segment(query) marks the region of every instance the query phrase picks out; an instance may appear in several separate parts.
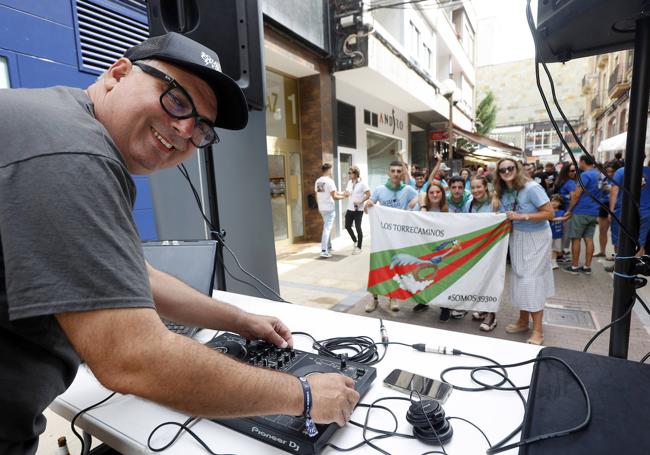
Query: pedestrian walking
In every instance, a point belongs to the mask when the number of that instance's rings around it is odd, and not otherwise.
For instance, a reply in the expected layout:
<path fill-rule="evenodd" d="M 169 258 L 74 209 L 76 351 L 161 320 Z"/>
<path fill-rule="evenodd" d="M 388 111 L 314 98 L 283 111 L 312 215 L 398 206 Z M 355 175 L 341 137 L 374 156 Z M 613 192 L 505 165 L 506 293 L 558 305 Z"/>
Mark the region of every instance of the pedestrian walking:
<path fill-rule="evenodd" d="M 365 201 L 370 198 L 370 191 L 368 186 L 365 182 L 361 181 L 360 172 L 358 166 L 351 166 L 348 172 L 349 178 L 344 195 L 348 197 L 348 206 L 345 217 L 345 227 L 351 238 L 354 244 L 352 254 L 359 254 L 362 248 L 363 234 L 361 226 Z M 352 228 L 353 222 L 356 230 L 356 236 Z"/>
<path fill-rule="evenodd" d="M 495 176 L 495 191 L 492 198 L 493 209 L 505 212 L 508 219 L 512 220 L 512 230 L 509 241 L 509 247 L 511 263 L 510 281 L 509 285 L 511 303 L 520 309 L 518 320 L 506 327 L 505 331 L 510 334 L 528 331 L 530 318 L 533 323 L 533 332 L 526 342 L 538 345 L 543 344 L 543 312 L 546 299 L 554 294 L 554 282 L 550 259 L 552 238 L 548 220 L 552 219 L 554 215 L 548 196 L 542 187 L 527 176 L 521 163 L 508 159 L 500 159 L 497 164 L 498 172 Z"/>
<path fill-rule="evenodd" d="M 323 229 L 321 239 L 321 258 L 330 258 L 332 248 L 330 235 L 335 218 L 335 200 L 344 199 L 345 195 L 338 192 L 336 185 L 332 178 L 332 165 L 329 163 L 325 163 L 321 166 L 322 176 L 317 179 L 314 186 L 317 197 L 318 208 L 323 220 Z"/>

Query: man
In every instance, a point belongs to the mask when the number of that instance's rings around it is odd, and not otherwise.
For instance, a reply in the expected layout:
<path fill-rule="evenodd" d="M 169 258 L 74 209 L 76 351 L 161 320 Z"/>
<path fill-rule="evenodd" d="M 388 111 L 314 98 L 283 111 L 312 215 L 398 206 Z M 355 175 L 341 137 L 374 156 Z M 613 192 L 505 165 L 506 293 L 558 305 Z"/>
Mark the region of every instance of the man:
<path fill-rule="evenodd" d="M 612 160 L 612 164 L 614 165 L 616 170 L 620 169 L 620 168 L 624 167 L 625 163 L 624 159 L 622 157 L 622 152 L 618 151 L 619 152 L 616 152 L 614 156 L 615 156 L 614 160 Z"/>
<path fill-rule="evenodd" d="M 487 181 L 488 181 L 488 190 L 490 194 L 494 191 L 494 185 L 493 181 L 495 177 L 496 173 L 496 167 L 497 167 L 495 162 L 489 162 L 486 166 L 485 176 Z"/>
<path fill-rule="evenodd" d="M 465 182 L 463 178 L 459 176 L 453 176 L 449 181 L 449 192 L 447 196 L 447 200 L 449 208 L 449 213 L 468 213 L 472 197 L 470 192 L 465 189 Z"/>
<path fill-rule="evenodd" d="M 591 195 L 585 193 L 579 184 L 571 194 L 571 198 L 565 216 L 570 216 L 568 227 L 568 236 L 571 240 L 572 265 L 562 269 L 567 272 L 576 275 L 580 273 L 591 275 L 591 266 L 594 250 L 593 238 L 600 206 L 598 202 L 601 197 L 599 187 L 599 172 L 595 169 L 593 159 L 585 155 L 580 155 L 579 166 L 582 172 L 578 178 L 584 187 Z M 583 267 L 578 267 L 581 245 L 581 238 L 585 242 L 585 263 Z"/>
<path fill-rule="evenodd" d="M 135 187 L 130 174 L 146 174 L 174 166 L 194 154 L 196 149 L 218 142 L 214 128 L 241 129 L 248 123 L 245 97 L 234 81 L 221 72 L 218 57 L 213 51 L 173 32 L 131 48 L 86 90 L 61 87 L 32 90 L 0 90 L 0 132 L 4 150 L 0 157 L 0 378 L 0 454 L 34 454 L 46 422 L 41 412 L 72 383 L 81 360 L 85 362 L 102 385 L 119 393 L 136 395 L 196 416 L 221 417 L 272 414 L 303 414 L 303 389 L 298 377 L 245 365 L 165 328 L 161 316 L 182 324 L 235 331 L 248 338 L 261 338 L 280 346 L 292 346 L 291 331 L 277 318 L 251 314 L 211 299 L 146 264 L 132 214 Z M 313 397 L 312 417 L 315 421 L 345 423 L 359 398 L 352 381 L 338 374 L 309 376 L 308 381 Z"/>
<path fill-rule="evenodd" d="M 335 183 L 332 178 L 332 165 L 329 163 L 325 163 L 321 166 L 322 176 L 317 179 L 314 186 L 317 197 L 318 208 L 323 220 L 323 229 L 321 239 L 321 251 L 320 256 L 323 258 L 331 258 L 330 250 L 332 249 L 330 236 L 332 227 L 335 219 L 335 201 L 347 197 L 343 194 L 338 192 Z"/>
<path fill-rule="evenodd" d="M 543 178 L 544 184 L 543 186 L 546 190 L 549 195 L 555 192 L 555 182 L 558 176 L 558 173 L 556 169 L 554 164 L 550 162 L 545 163 Z"/>
<path fill-rule="evenodd" d="M 526 174 L 530 179 L 535 180 L 535 177 L 536 167 L 534 163 L 526 163 L 524 166 Z"/>
<path fill-rule="evenodd" d="M 411 185 L 418 193 L 418 194 L 422 193 L 426 193 L 427 189 L 429 185 L 429 182 L 425 181 L 425 174 L 421 171 L 414 171 L 412 175 L 413 177 L 413 181 Z"/>
<path fill-rule="evenodd" d="M 642 173 L 641 188 L 639 206 L 639 236 L 638 241 L 641 248 L 637 254 L 641 255 L 645 254 L 645 246 L 650 228 L 650 161 L 642 169 Z M 624 192 L 622 189 L 625 175 L 625 167 L 621 167 L 615 171 L 612 180 L 609 203 L 611 211 L 622 221 L 621 217 L 622 199 Z M 611 229 L 612 241 L 615 251 L 617 251 L 619 242 L 619 238 L 622 233 L 619 225 L 615 220 L 611 220 Z M 613 271 L 613 267 L 609 270 L 606 266 L 606 271 Z"/>
<path fill-rule="evenodd" d="M 383 206 L 405 210 L 412 209 L 418 203 L 418 194 L 416 190 L 402 181 L 402 176 L 405 171 L 405 167 L 401 161 L 394 161 L 389 164 L 388 174 L 389 178 L 385 185 L 380 186 L 374 189 L 370 198 L 365 202 L 365 211 L 376 204 Z M 373 294 L 373 299 L 366 304 L 365 311 L 370 312 L 374 311 L 378 305 L 378 296 Z M 400 310 L 399 303 L 396 299 L 390 298 L 389 303 L 390 310 L 396 312 Z"/>

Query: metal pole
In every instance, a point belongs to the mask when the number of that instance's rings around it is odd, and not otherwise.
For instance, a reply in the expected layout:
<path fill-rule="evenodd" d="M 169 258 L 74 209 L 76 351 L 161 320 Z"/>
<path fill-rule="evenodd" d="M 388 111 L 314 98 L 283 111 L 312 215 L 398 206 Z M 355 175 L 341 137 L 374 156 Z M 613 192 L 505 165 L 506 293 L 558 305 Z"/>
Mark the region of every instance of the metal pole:
<path fill-rule="evenodd" d="M 217 231 L 221 231 L 218 209 L 217 188 L 215 170 L 214 151 L 213 146 L 202 151 L 206 168 L 207 186 L 209 212 L 208 216 L 212 225 Z M 217 241 L 216 264 L 215 270 L 216 284 L 216 288 L 223 291 L 226 291 L 225 270 L 225 266 L 223 254 L 223 245 L 221 241 L 215 233 L 211 233 L 211 238 Z"/>
<path fill-rule="evenodd" d="M 449 106 L 449 123 L 448 134 L 449 154 L 448 158 L 450 161 L 453 160 L 453 101 L 452 97 L 453 93 L 448 96 Z"/>
<path fill-rule="evenodd" d="M 648 102 L 650 91 L 650 18 L 645 18 L 636 22 L 633 69 L 629 109 L 629 123 L 626 145 L 624 180 L 623 185 L 628 191 L 622 199 L 621 221 L 633 236 L 638 237 L 640 220 L 638 212 L 631 201 L 639 202 L 644 158 L 645 135 L 647 122 Z M 633 280 L 614 275 L 614 291 L 612 311 L 612 321 L 622 316 L 635 302 L 635 289 Z M 609 347 L 609 356 L 627 358 L 631 315 L 628 315 L 625 319 L 612 326 Z M 635 255 L 635 246 L 633 241 L 620 230 L 618 254 L 623 257 L 629 257 Z M 633 262 L 628 260 L 615 261 L 615 271 L 628 276 L 633 273 Z M 645 239 L 641 239 L 641 245 L 645 244 Z"/>

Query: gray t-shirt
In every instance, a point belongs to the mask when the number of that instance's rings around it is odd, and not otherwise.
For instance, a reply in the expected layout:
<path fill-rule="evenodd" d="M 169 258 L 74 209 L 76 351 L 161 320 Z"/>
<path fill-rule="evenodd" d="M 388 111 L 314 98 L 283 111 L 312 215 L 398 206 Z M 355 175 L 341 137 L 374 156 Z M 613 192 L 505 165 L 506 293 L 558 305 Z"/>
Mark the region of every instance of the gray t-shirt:
<path fill-rule="evenodd" d="M 139 237 L 131 213 L 135 197 L 135 187 L 117 148 L 105 129 L 95 118 L 91 100 L 82 90 L 63 87 L 44 89 L 12 89 L 0 90 L 0 224 L 0 454 L 31 454 L 36 451 L 38 435 L 44 431 L 46 422 L 42 412 L 56 396 L 65 391 L 74 378 L 81 360 L 53 315 L 60 313 L 122 307 L 154 307 Z"/>

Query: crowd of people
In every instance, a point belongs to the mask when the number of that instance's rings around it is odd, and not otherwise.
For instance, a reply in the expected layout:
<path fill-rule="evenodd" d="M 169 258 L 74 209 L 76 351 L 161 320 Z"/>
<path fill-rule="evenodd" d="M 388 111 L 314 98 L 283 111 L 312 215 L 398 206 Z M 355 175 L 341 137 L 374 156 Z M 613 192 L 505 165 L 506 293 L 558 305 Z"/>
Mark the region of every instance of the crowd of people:
<path fill-rule="evenodd" d="M 613 261 L 613 255 L 607 256 L 608 233 L 611 227 L 612 244 L 617 245 L 619 229 L 607 209 L 620 216 L 622 196 L 618 190 L 624 179 L 624 162 L 619 152 L 613 161 L 596 165 L 589 156 L 581 155 L 577 166 L 572 162 L 534 164 L 506 158 L 482 167 L 464 168 L 453 174 L 440 155 L 435 156 L 436 164 L 431 170 L 397 161 L 390 162 L 387 183 L 371 190 L 361 179 L 359 169 L 353 166 L 345 192 L 338 192 L 331 178 L 331 164 L 323 165 L 323 176 L 316 183 L 319 205 L 326 227 L 323 232 L 321 257 L 330 257 L 328 244 L 333 213 L 321 207 L 333 207 L 335 199 L 349 198 L 345 226 L 354 244 L 353 254 L 358 254 L 362 247 L 361 221 L 364 211 L 376 204 L 406 210 L 449 213 L 505 213 L 512 224 L 509 240 L 510 277 L 508 290 L 511 303 L 520 310 L 518 319 L 504 328 L 507 333 L 531 332 L 528 343 L 541 345 L 544 339 L 542 322 L 545 300 L 554 295 L 553 269 L 560 269 L 572 275 L 592 275 L 592 258 L 601 257 Z M 644 184 L 650 177 L 650 166 L 643 169 L 644 178 L 641 199 L 639 244 L 645 245 L 650 228 L 650 188 Z M 480 322 L 480 331 L 493 331 L 497 325 L 496 313 L 472 312 L 472 318 Z M 440 308 L 439 320 L 443 322 L 466 317 L 468 311 Z M 366 312 L 373 312 L 379 304 L 379 297 L 375 294 L 365 307 Z M 400 311 L 401 301 L 390 297 L 388 305 L 391 311 Z M 599 250 L 595 254 L 594 237 L 596 226 L 599 231 Z M 412 311 L 425 311 L 429 305 L 416 304 Z M 584 245 L 584 262 L 580 264 L 582 245 Z M 354 221 L 356 233 L 351 229 Z M 599 169 L 607 170 L 605 176 Z"/>

